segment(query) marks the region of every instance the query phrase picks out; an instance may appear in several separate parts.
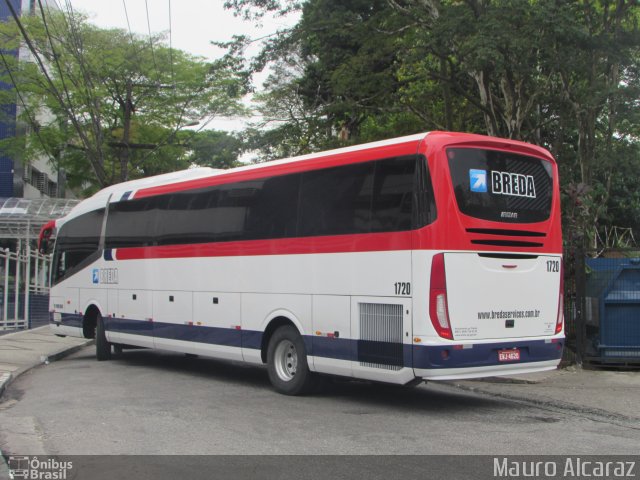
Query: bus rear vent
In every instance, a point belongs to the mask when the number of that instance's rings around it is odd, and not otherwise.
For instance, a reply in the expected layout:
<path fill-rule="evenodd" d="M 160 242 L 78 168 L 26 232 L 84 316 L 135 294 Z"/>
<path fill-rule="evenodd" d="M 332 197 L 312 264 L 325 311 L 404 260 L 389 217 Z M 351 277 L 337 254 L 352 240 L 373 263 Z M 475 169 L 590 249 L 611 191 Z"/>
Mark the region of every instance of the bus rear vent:
<path fill-rule="evenodd" d="M 360 338 L 358 342 L 358 360 L 362 366 L 392 370 L 400 370 L 403 366 L 403 306 L 396 304 L 385 304 L 359 303 L 360 329 Z"/>
<path fill-rule="evenodd" d="M 488 245 L 506 247 L 542 247 L 543 243 L 527 241 L 509 240 L 475 239 L 470 241 L 472 244 L 483 245 Z"/>
<path fill-rule="evenodd" d="M 515 230 L 500 229 L 480 228 L 468 228 L 465 230 L 469 233 L 473 233 L 489 235 L 504 236 L 515 237 L 513 236 L 526 237 L 546 237 L 546 233 L 537 231 Z"/>

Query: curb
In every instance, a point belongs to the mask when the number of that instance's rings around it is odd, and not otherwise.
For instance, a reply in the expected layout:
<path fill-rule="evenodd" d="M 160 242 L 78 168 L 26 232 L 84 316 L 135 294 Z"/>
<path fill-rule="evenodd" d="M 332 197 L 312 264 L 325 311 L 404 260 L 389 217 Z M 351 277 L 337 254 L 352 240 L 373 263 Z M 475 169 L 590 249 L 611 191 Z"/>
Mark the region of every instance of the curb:
<path fill-rule="evenodd" d="M 96 342 L 93 339 L 89 340 L 82 344 L 69 347 L 70 348 L 63 349 L 47 356 L 44 355 L 40 357 L 40 362 L 31 365 L 21 370 L 19 370 L 13 373 L 7 373 L 0 375 L 0 399 L 1 399 L 7 387 L 20 376 L 25 373 L 40 365 L 60 360 Z"/>
<path fill-rule="evenodd" d="M 57 352 L 55 352 L 51 355 L 45 358 L 42 363 L 46 363 L 47 359 L 50 363 L 51 362 L 60 360 L 80 350 L 85 347 L 90 345 L 95 344 L 95 340 L 91 339 L 82 344 L 73 346 L 67 349 L 62 350 Z"/>

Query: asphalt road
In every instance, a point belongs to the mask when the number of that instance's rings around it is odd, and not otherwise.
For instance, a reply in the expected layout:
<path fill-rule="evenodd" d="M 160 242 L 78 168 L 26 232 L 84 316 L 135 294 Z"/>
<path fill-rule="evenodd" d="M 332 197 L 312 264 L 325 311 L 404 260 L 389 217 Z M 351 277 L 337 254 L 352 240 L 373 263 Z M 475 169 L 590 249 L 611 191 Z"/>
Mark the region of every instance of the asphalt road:
<path fill-rule="evenodd" d="M 64 360 L 36 368 L 21 377 L 8 388 L 0 402 L 0 449 L 7 454 L 99 455 L 198 455 L 202 454 L 255 455 L 304 455 L 465 454 L 516 455 L 637 454 L 640 436 L 637 426 L 587 416 L 571 410 L 549 409 L 531 404 L 457 389 L 450 385 L 431 383 L 410 389 L 360 382 L 332 382 L 319 393 L 305 397 L 288 397 L 275 393 L 270 387 L 265 369 L 147 350 L 126 351 L 121 357 L 107 362 L 96 362 L 93 347 L 88 347 Z"/>

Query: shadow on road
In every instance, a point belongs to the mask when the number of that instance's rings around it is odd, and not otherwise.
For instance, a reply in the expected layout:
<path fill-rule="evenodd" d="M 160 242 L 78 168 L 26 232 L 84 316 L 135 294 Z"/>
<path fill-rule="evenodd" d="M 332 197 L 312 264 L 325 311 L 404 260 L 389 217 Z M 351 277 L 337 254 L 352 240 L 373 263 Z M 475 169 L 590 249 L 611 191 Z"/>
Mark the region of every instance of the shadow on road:
<path fill-rule="evenodd" d="M 481 396 L 472 393 L 452 390 L 452 387 L 444 387 L 436 382 L 409 387 L 334 377 L 322 376 L 318 390 L 306 397 L 301 397 L 306 401 L 321 402 L 325 399 L 339 400 L 348 404 L 345 413 L 356 415 L 365 415 L 375 412 L 375 408 L 390 408 L 412 412 L 424 412 L 448 414 L 473 411 L 478 414 L 478 409 L 520 409 L 518 405 L 507 400 Z M 140 349 L 126 350 L 109 362 L 94 364 L 86 362 L 95 362 L 92 348 L 88 348 L 65 360 L 67 369 L 82 368 L 94 368 L 98 365 L 106 367 L 109 363 L 152 370 L 171 372 L 186 376 L 224 383 L 238 387 L 246 387 L 252 389 L 264 389 L 265 395 L 280 395 L 272 389 L 264 366 L 248 365 L 201 357 L 194 357 L 170 352 Z M 283 403 L 299 401 L 300 397 L 291 397 L 281 396 Z"/>

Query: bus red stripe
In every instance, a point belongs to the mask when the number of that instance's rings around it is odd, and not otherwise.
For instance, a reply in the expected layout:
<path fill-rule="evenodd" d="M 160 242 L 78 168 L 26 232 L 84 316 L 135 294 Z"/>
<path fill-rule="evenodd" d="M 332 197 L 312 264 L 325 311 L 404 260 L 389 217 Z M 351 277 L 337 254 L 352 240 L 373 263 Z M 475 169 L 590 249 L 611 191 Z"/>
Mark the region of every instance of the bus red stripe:
<path fill-rule="evenodd" d="M 193 190 L 237 182 L 257 180 L 270 177 L 339 166 L 398 156 L 416 155 L 420 140 L 412 140 L 406 142 L 378 147 L 374 149 L 366 149 L 328 155 L 320 154 L 315 158 L 311 157 L 303 161 L 275 161 L 249 167 L 229 170 L 203 178 L 175 182 L 168 184 L 143 188 L 136 191 L 130 198 L 138 199 L 150 196 L 172 193 L 187 190 Z"/>
<path fill-rule="evenodd" d="M 350 253 L 361 252 L 410 250 L 412 246 L 412 232 L 394 232 L 390 233 L 297 238 L 270 240 L 259 240 L 194 244 L 124 248 L 117 248 L 117 260 L 123 260 L 165 258 L 223 257 L 242 256 L 308 254 L 331 253 Z"/>

